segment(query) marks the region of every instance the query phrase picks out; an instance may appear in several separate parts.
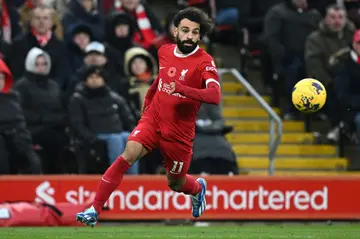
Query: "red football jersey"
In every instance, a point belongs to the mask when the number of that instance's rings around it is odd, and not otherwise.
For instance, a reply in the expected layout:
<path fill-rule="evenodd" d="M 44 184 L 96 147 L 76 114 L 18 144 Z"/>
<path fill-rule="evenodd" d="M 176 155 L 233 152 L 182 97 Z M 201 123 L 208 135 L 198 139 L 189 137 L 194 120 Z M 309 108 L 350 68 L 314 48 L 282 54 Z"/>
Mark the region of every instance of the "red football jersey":
<path fill-rule="evenodd" d="M 181 55 L 176 52 L 176 44 L 166 44 L 161 47 L 158 52 L 159 62 L 159 69 L 157 90 L 149 107 L 145 114 L 151 114 L 153 118 L 157 123 L 157 126 L 163 138 L 179 140 L 190 145 L 194 138 L 196 121 L 201 102 L 188 98 L 178 93 L 170 95 L 168 93 L 170 89 L 170 83 L 175 81 L 189 87 L 200 89 L 206 88 L 208 84 L 213 83 L 220 85 L 217 72 L 213 58 L 202 49 L 198 47 L 192 52 L 186 55 Z"/>

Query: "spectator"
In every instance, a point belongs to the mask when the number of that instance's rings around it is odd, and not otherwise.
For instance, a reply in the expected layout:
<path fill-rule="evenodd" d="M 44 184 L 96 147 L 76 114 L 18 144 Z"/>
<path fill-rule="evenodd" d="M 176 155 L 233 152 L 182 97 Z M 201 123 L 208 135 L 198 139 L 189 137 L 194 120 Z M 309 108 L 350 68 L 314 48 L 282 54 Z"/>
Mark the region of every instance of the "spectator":
<path fill-rule="evenodd" d="M 238 168 L 235 155 L 230 145 L 224 137 L 225 134 L 231 132 L 231 128 L 226 127 L 218 106 L 203 103 L 200 108 L 196 123 L 196 132 L 194 142 L 194 147 L 193 158 L 190 169 L 192 173 L 197 174 L 203 173 L 214 174 L 238 174 Z"/>
<path fill-rule="evenodd" d="M 70 25 L 66 32 L 65 38 L 66 44 L 68 51 L 68 55 L 70 63 L 72 74 L 76 73 L 77 70 L 82 67 L 84 61 L 85 53 L 85 49 L 88 44 L 92 41 L 94 40 L 92 29 L 88 26 L 84 24 L 80 23 L 75 23 L 77 24 Z"/>
<path fill-rule="evenodd" d="M 11 72 L 3 60 L 0 60 L 0 107 L 1 111 L 0 118 L 0 136 L 2 145 L 2 149 L 0 159 L 0 174 L 10 174 L 12 168 L 16 167 L 15 162 L 18 166 L 18 158 L 26 159 L 31 168 L 31 172 L 35 174 L 40 174 L 42 170 L 41 167 L 41 163 L 39 158 L 33 150 L 31 137 L 27 129 L 24 115 L 20 103 L 18 94 L 12 90 L 13 80 Z"/>
<path fill-rule="evenodd" d="M 125 54 L 125 69 L 124 69 L 129 81 L 130 87 L 129 91 L 131 95 L 131 102 L 135 102 L 134 103 L 139 111 L 143 108 L 144 100 L 148 89 L 155 79 L 157 72 L 157 65 L 155 59 L 144 49 L 140 47 L 135 47 L 128 50 Z"/>
<path fill-rule="evenodd" d="M 70 97 L 75 90 L 78 83 L 82 82 L 83 76 L 86 71 L 86 68 L 91 65 L 100 66 L 104 68 L 108 75 L 106 84 L 113 90 L 122 96 L 127 100 L 128 98 L 128 93 L 129 85 L 128 81 L 123 79 L 123 75 L 119 71 L 123 72 L 123 69 L 117 69 L 117 64 L 112 61 L 108 59 L 105 46 L 101 43 L 97 42 L 91 42 L 86 46 L 85 50 L 85 54 L 83 66 L 77 71 L 74 77 L 72 77 L 70 84 L 67 90 L 67 97 Z"/>
<path fill-rule="evenodd" d="M 360 80 L 359 82 L 360 76 L 360 30 L 357 30 L 354 35 L 353 38 L 352 48 L 350 52 L 342 65 L 343 66 L 339 73 L 338 72 L 334 79 L 334 84 L 338 98 L 342 105 L 344 110 L 344 118 L 348 121 L 355 124 L 358 139 L 360 139 Z M 336 113 L 341 114 L 341 111 Z"/>
<path fill-rule="evenodd" d="M 86 69 L 83 81 L 84 81 L 72 97 L 69 106 L 69 117 L 73 128 L 77 137 L 83 142 L 88 145 L 102 144 L 102 140 L 106 142 L 108 150 L 109 166 L 113 163 L 119 155 L 121 155 L 125 149 L 126 142 L 129 135 L 136 123 L 125 100 L 106 86 L 106 74 L 101 67 L 95 66 L 91 66 Z M 138 162 L 131 167 L 129 174 L 138 174 Z M 83 164 L 80 171 L 85 171 L 86 166 Z"/>
<path fill-rule="evenodd" d="M 118 62 L 119 67 L 124 67 L 124 57 L 125 53 L 129 48 L 134 47 L 133 36 L 135 32 L 135 23 L 130 15 L 124 12 L 111 12 L 106 18 L 106 42 L 108 46 L 111 50 L 110 51 L 114 54 L 109 58 L 114 58 L 114 62 Z"/>
<path fill-rule="evenodd" d="M 46 5 L 50 7 L 52 7 L 53 6 L 49 3 L 45 3 L 48 1 L 42 0 L 26 0 L 25 4 L 19 9 L 20 17 L 20 24 L 22 28 L 22 32 L 27 32 L 30 23 L 32 11 L 35 7 L 41 4 Z M 53 30 L 55 34 L 58 39 L 62 40 L 64 35 L 63 27 L 60 18 L 60 14 L 58 13 L 59 12 L 54 10 L 52 17 L 53 27 L 52 31 Z"/>
<path fill-rule="evenodd" d="M 327 138 L 330 140 L 338 140 L 339 130 L 338 125 L 341 119 L 337 109 L 339 104 L 335 95 L 332 79 L 334 75 L 334 54 L 340 50 L 346 48 L 351 45 L 353 35 L 355 31 L 355 27 L 353 23 L 346 20 L 346 13 L 345 9 L 337 5 L 330 5 L 327 9 L 325 19 L 320 24 L 320 28 L 308 36 L 305 49 L 305 60 L 307 75 L 320 81 L 324 84 L 327 90 L 328 94 L 326 105 L 326 111 L 331 123 L 332 130 L 328 133 Z"/>
<path fill-rule="evenodd" d="M 264 33 L 266 43 L 272 57 L 274 72 L 274 80 L 284 77 L 285 83 L 285 94 L 287 98 L 288 105 L 283 119 L 288 120 L 295 118 L 297 112 L 291 103 L 291 94 L 293 86 L 295 85 L 297 81 L 305 77 L 304 51 L 306 39 L 309 34 L 315 30 L 316 30 L 321 19 L 321 15 L 316 10 L 308 8 L 307 0 L 287 0 L 282 3 L 276 4 L 267 12 L 264 23 Z"/>
<path fill-rule="evenodd" d="M 307 38 L 305 50 L 306 65 L 306 69 L 309 77 L 313 77 L 320 81 L 325 85 L 327 85 L 332 81 L 331 68 L 332 65 L 331 56 L 336 52 L 343 48 L 346 48 L 351 45 L 353 35 L 356 29 L 353 23 L 346 20 L 346 14 L 345 9 L 336 5 L 329 5 L 325 19 L 319 24 L 319 29 L 315 31 Z"/>
<path fill-rule="evenodd" d="M 156 37 L 152 43 L 151 47 L 149 51 L 154 57 L 156 59 L 158 59 L 158 57 L 157 53 L 161 46 L 166 44 L 175 43 L 174 35 L 174 31 L 175 25 L 174 27 L 173 19 L 176 13 L 172 13 L 168 14 L 165 20 L 163 33 Z"/>
<path fill-rule="evenodd" d="M 39 145 L 43 148 L 44 156 L 43 162 L 44 168 L 44 172 L 49 173 L 59 173 L 60 166 L 60 162 L 58 158 L 64 147 L 68 144 L 68 140 L 64 132 L 65 112 L 61 100 L 61 91 L 57 83 L 51 79 L 49 74 L 51 67 L 51 59 L 48 53 L 41 49 L 37 48 L 32 48 L 27 55 L 25 65 L 26 71 L 24 77 L 16 82 L 14 87 L 20 94 L 21 104 L 23 108 L 28 127 L 31 132 L 34 143 Z"/>
<path fill-rule="evenodd" d="M 134 41 L 138 44 L 146 49 L 149 49 L 151 45 L 154 40 L 162 31 L 161 25 L 159 20 L 147 5 L 140 3 L 140 0 L 115 0 L 114 6 L 117 11 L 124 11 L 134 17 L 137 23 L 136 26 L 136 31 L 134 37 Z"/>
<path fill-rule="evenodd" d="M 92 29 L 94 36 L 95 40 L 102 41 L 104 38 L 104 28 L 105 24 L 103 15 L 99 13 L 98 7 L 95 1 L 91 0 L 70 0 L 67 11 L 63 17 L 63 25 L 65 29 L 69 29 L 70 25 L 77 23 L 87 24 Z"/>
<path fill-rule="evenodd" d="M 266 1 L 260 0 L 250 0 L 252 8 L 251 6 L 250 12 L 245 15 L 251 15 L 247 20 L 245 17 L 246 27 L 250 33 L 251 40 L 248 47 L 249 50 L 255 50 L 254 54 L 250 54 L 255 56 L 259 54 L 261 76 L 264 83 L 264 90 L 263 94 L 271 96 L 271 100 L 270 104 L 275 107 L 280 107 L 280 95 L 283 95 L 279 91 L 283 89 L 282 82 L 274 81 L 273 72 L 273 66 L 272 57 L 269 51 L 267 42 L 265 41 L 264 36 L 263 27 L 264 29 L 264 21 L 266 14 L 273 5 L 283 2 L 285 0 L 270 0 Z M 244 18 L 242 13 L 240 18 Z M 257 53 L 256 50 L 260 50 Z"/>
<path fill-rule="evenodd" d="M 51 58 L 52 65 L 49 76 L 58 83 L 61 89 L 64 89 L 67 84 L 70 71 L 70 69 L 67 58 L 67 51 L 64 42 L 58 39 L 54 33 L 53 35 L 51 30 L 53 26 L 52 15 L 55 9 L 45 6 L 37 6 L 32 11 L 31 27 L 30 27 L 29 31 L 21 35 L 16 39 L 14 41 L 12 48 L 12 53 L 10 59 L 10 67 L 16 80 L 23 76 L 25 70 L 24 67 L 25 59 L 30 49 L 36 47 L 48 52 Z"/>
<path fill-rule="evenodd" d="M 11 43 L 15 37 L 17 37 L 20 33 L 21 32 L 19 24 L 19 15 L 17 11 L 13 2 L 14 1 L 6 0 L 0 0 L 0 1 L 1 22 L 0 27 L 1 39 L 7 43 Z"/>

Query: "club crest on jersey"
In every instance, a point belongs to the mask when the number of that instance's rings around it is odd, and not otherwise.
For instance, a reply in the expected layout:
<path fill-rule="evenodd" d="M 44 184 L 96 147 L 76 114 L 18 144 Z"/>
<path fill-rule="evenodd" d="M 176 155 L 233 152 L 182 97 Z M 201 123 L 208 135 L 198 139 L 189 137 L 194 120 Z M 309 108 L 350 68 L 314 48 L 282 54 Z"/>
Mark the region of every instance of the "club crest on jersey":
<path fill-rule="evenodd" d="M 181 72 L 181 77 L 180 75 L 179 80 L 184 81 L 185 79 L 186 74 L 188 71 L 188 69 L 183 69 Z"/>
<path fill-rule="evenodd" d="M 168 71 L 168 76 L 170 77 L 174 77 L 176 73 L 176 68 L 174 67 L 170 67 Z"/>

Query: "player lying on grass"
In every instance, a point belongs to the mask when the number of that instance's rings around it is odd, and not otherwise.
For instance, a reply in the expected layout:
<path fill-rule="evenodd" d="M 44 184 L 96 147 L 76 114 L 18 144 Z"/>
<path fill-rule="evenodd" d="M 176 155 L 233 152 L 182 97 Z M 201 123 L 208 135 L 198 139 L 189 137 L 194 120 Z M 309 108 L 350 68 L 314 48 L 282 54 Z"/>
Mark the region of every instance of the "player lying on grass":
<path fill-rule="evenodd" d="M 195 124 L 198 111 L 202 102 L 213 104 L 220 104 L 220 85 L 215 65 L 212 57 L 199 47 L 198 43 L 203 36 L 211 30 L 212 24 L 206 13 L 196 8 L 186 8 L 178 13 L 174 18 L 176 44 L 168 44 L 161 47 L 158 52 L 159 60 L 159 73 L 146 95 L 143 114 L 138 124 L 129 137 L 124 153 L 110 166 L 101 179 L 93 206 L 83 212 L 77 214 L 75 219 L 87 225 L 94 226 L 98 220 L 98 215 L 111 194 L 119 185 L 122 180 L 124 174 L 136 160 L 149 153 L 152 149 L 157 148 L 161 151 L 164 158 L 164 164 L 167 174 L 168 185 L 172 190 L 192 196 L 192 215 L 197 218 L 205 212 L 205 205 L 206 181 L 202 178 L 195 179 L 187 174 L 192 156 L 192 148 L 195 131 Z"/>

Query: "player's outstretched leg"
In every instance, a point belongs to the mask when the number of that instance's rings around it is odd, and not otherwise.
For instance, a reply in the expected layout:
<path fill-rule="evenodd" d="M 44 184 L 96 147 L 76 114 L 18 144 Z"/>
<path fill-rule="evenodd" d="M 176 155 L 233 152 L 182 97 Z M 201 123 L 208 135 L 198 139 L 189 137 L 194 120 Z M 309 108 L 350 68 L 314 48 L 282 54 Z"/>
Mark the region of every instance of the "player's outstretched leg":
<path fill-rule="evenodd" d="M 169 187 L 173 190 L 177 192 L 183 192 L 184 194 L 191 195 L 192 197 L 192 215 L 196 218 L 200 217 L 205 211 L 206 207 L 206 191 L 207 185 L 206 180 L 202 178 L 198 178 L 196 181 L 191 175 L 187 174 L 183 177 L 175 177 L 170 174 L 172 173 L 168 173 L 167 178 L 168 176 L 168 181 Z"/>
<path fill-rule="evenodd" d="M 96 224 L 98 220 L 98 216 L 102 209 L 104 205 L 110 196 L 113 191 L 118 187 L 122 180 L 123 176 L 126 172 L 137 159 L 143 156 L 147 153 L 146 149 L 140 143 L 133 141 L 129 141 L 126 146 L 124 153 L 118 157 L 114 163 L 110 166 L 102 177 L 100 181 L 93 206 L 92 206 L 84 211 L 76 214 L 76 220 L 81 222 L 92 227 Z"/>

